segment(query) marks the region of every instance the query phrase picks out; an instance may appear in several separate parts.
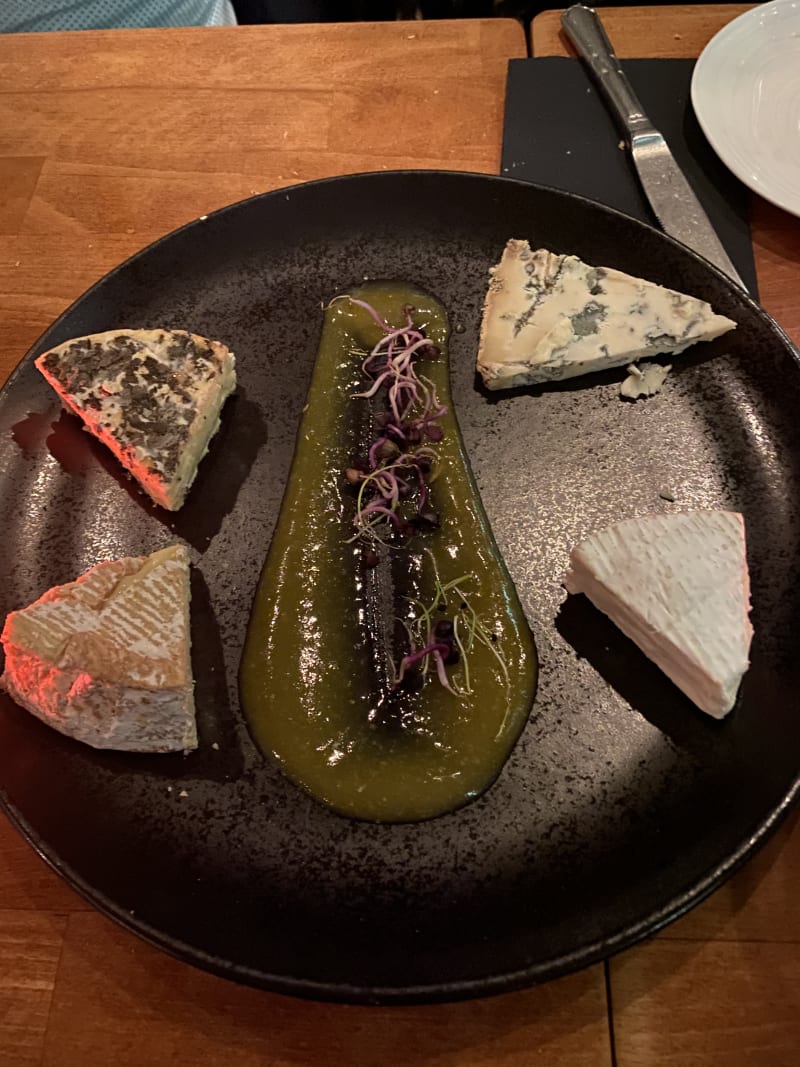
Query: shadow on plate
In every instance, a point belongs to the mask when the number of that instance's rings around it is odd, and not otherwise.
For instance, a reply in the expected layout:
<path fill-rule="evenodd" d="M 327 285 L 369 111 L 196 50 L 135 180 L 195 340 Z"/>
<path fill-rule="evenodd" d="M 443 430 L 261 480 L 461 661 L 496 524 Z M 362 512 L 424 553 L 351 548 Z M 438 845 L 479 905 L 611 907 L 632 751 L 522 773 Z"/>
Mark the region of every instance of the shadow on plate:
<path fill-rule="evenodd" d="M 267 441 L 267 427 L 259 406 L 247 398 L 243 389 L 227 401 L 222 413 L 220 429 L 212 440 L 208 455 L 201 462 L 196 479 L 180 512 L 172 513 L 157 506 L 149 499 L 106 447 L 84 429 L 79 418 L 63 410 L 57 418 L 52 410 L 30 413 L 13 427 L 13 439 L 26 454 L 34 451 L 43 442 L 63 471 L 72 476 L 83 474 L 99 465 L 117 482 L 146 514 L 156 519 L 202 553 L 219 530 L 226 515 L 233 509 L 239 492 L 259 451 Z"/>
<path fill-rule="evenodd" d="M 720 723 L 697 709 L 691 702 L 644 653 L 583 595 L 569 595 L 556 616 L 556 629 L 581 658 L 586 659 L 608 684 L 616 692 L 637 712 L 665 735 L 680 749 L 701 760 L 720 746 Z"/>
<path fill-rule="evenodd" d="M 36 454 L 46 444 L 48 437 L 55 428 L 57 417 L 57 410 L 55 405 L 42 412 L 29 412 L 24 419 L 20 420 L 11 427 L 11 435 L 13 440 L 26 456 Z M 62 410 L 61 417 L 65 417 L 67 413 Z"/>
<path fill-rule="evenodd" d="M 267 426 L 260 406 L 248 399 L 246 391 L 240 386 L 223 408 L 220 429 L 211 442 L 208 454 L 201 462 L 196 479 L 182 508 L 174 514 L 156 508 L 157 517 L 177 535 L 202 553 L 219 530 L 225 517 L 233 510 L 239 493 L 261 448 L 266 444 L 268 437 Z"/>

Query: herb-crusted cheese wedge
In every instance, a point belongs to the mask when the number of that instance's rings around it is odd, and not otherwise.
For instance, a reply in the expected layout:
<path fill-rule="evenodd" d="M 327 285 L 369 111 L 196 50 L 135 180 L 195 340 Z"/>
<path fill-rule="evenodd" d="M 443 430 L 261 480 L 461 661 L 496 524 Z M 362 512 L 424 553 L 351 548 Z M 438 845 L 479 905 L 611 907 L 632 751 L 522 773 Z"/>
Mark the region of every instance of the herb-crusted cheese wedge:
<path fill-rule="evenodd" d="M 116 330 L 71 340 L 37 357 L 36 365 L 67 407 L 84 421 L 86 428 L 105 444 L 156 503 L 169 510 L 179 510 L 220 421 L 220 409 L 236 384 L 234 355 L 223 344 L 180 330 Z"/>
<path fill-rule="evenodd" d="M 182 751 L 197 748 L 190 651 L 189 604 L 189 557 L 185 546 L 174 545 L 150 555 L 100 563 L 73 582 L 52 588 L 34 603 L 8 616 L 1 637 L 5 653 L 5 669 L 0 683 L 17 703 L 60 732 L 94 747 L 144 752 Z"/>
<path fill-rule="evenodd" d="M 736 327 L 734 321 L 716 314 L 706 302 L 608 268 L 589 266 L 575 256 L 556 255 L 544 249 L 532 250 L 526 240 L 509 240 L 500 262 L 490 271 L 490 282 L 483 312 L 477 366 L 486 386 L 493 390 L 568 378 L 621 365 L 666 353 L 676 354 L 698 341 L 710 340 Z"/>
<path fill-rule="evenodd" d="M 726 511 L 695 511 L 647 516 L 625 520 L 596 533 L 573 549 L 565 585 L 570 593 L 585 593 L 700 709 L 719 719 L 732 709 L 743 674 L 747 668 L 753 630 L 749 620 L 750 596 L 743 515 Z"/>

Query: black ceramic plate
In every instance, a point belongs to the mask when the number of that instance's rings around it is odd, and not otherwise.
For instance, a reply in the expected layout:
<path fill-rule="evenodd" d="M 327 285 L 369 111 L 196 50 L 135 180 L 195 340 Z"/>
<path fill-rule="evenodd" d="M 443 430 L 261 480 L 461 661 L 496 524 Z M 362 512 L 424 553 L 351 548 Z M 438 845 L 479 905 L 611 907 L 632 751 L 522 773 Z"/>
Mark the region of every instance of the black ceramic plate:
<path fill-rule="evenodd" d="M 214 972 L 284 992 L 346 1000 L 423 1000 L 472 996 L 528 984 L 588 964 L 652 932 L 706 895 L 759 843 L 796 794 L 800 748 L 798 631 L 800 626 L 800 372 L 784 337 L 768 317 L 703 261 L 651 229 L 582 199 L 502 179 L 426 172 L 350 177 L 276 192 L 226 209 L 158 242 L 101 281 L 50 328 L 11 380 L 0 401 L 0 616 L 104 558 L 149 552 L 180 536 L 194 549 L 193 633 L 201 748 L 189 757 L 97 753 L 52 731 L 4 698 L 0 704 L 0 778 L 6 810 L 39 852 L 101 909 L 158 946 Z M 382 826 L 349 821 L 326 810 L 282 777 L 253 747 L 237 706 L 237 667 L 253 592 L 279 506 L 321 325 L 321 302 L 367 277 L 400 277 L 432 291 L 451 310 L 454 401 L 489 516 L 537 638 L 542 667 L 535 712 L 499 780 L 487 794 L 459 812 L 419 825 Z M 488 269 L 512 235 L 705 297 L 740 324 L 735 334 L 678 358 L 662 394 L 634 405 L 617 399 L 619 373 L 489 397 L 474 382 L 476 335 Z M 590 531 L 625 516 L 717 505 L 742 509 L 748 526 L 755 638 L 739 705 L 722 724 L 702 715 L 583 598 L 566 599 L 560 584 L 570 547 Z M 74 335 L 117 327 L 184 327 L 229 342 L 238 356 L 241 383 L 185 508 L 174 518 L 149 506 L 122 476 L 114 461 L 65 415 L 31 363 L 33 355 Z"/>

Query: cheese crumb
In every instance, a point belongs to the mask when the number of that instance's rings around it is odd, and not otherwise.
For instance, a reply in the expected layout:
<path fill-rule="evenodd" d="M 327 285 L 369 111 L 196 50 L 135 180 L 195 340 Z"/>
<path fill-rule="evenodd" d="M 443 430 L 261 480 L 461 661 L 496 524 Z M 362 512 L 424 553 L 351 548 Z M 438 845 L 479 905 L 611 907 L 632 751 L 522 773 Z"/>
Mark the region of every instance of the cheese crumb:
<path fill-rule="evenodd" d="M 627 367 L 628 376 L 622 383 L 620 387 L 620 396 L 626 398 L 635 400 L 641 397 L 654 395 L 660 391 L 668 372 L 672 369 L 670 364 L 664 366 L 654 363 L 647 363 L 642 368 L 633 363 Z"/>

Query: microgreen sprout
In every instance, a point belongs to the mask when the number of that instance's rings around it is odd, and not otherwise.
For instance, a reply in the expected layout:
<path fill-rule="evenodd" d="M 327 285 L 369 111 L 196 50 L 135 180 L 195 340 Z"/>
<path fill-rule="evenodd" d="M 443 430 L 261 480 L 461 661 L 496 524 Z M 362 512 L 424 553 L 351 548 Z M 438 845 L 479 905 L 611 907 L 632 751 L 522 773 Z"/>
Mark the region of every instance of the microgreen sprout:
<path fill-rule="evenodd" d="M 346 482 L 357 490 L 354 523 L 357 532 L 348 540 L 361 544 L 363 565 L 371 568 L 379 562 L 378 545 L 390 548 L 405 543 L 412 534 L 435 529 L 439 524 L 438 514 L 430 508 L 431 486 L 441 469 L 441 455 L 435 446 L 445 437 L 440 422 L 448 409 L 438 398 L 435 383 L 416 370 L 417 359 L 437 357 L 438 349 L 414 323 L 412 307 L 404 308 L 405 325 L 391 326 L 369 303 L 353 297 L 341 296 L 367 312 L 383 333 L 369 352 L 351 350 L 352 357 L 360 359 L 365 385 L 353 398 L 382 402 L 383 410 L 373 418 L 375 434 L 365 458 L 343 471 Z M 426 677 L 434 671 L 440 684 L 457 698 L 471 694 L 470 657 L 477 643 L 491 650 L 508 690 L 510 681 L 506 660 L 495 635 L 488 630 L 470 601 L 467 587 L 472 577 L 469 573 L 442 583 L 434 555 L 426 548 L 434 573 L 434 599 L 427 605 L 416 599 L 409 600 L 413 614 L 410 620 L 398 620 L 406 630 L 409 650 L 393 670 L 395 687 L 425 684 Z M 505 717 L 496 737 L 503 733 Z"/>
<path fill-rule="evenodd" d="M 425 676 L 434 668 L 440 682 L 448 691 L 459 697 L 470 695 L 473 691 L 470 678 L 470 656 L 477 643 L 490 650 L 496 660 L 506 688 L 510 688 L 510 677 L 506 660 L 495 634 L 488 629 L 473 606 L 467 588 L 472 575 L 466 574 L 442 583 L 433 553 L 426 549 L 434 574 L 434 598 L 428 605 L 414 598 L 409 601 L 417 613 L 410 623 L 402 621 L 409 638 L 410 651 L 403 657 L 395 674 L 395 686 L 402 685 L 411 669 L 416 668 Z M 495 737 L 502 735 L 506 721 L 505 717 Z"/>
<path fill-rule="evenodd" d="M 365 460 L 345 470 L 347 483 L 358 486 L 355 518 L 356 535 L 350 539 L 368 547 L 376 542 L 391 546 L 406 541 L 413 533 L 438 527 L 438 516 L 428 508 L 430 487 L 439 470 L 440 456 L 434 445 L 442 441 L 444 432 L 438 422 L 448 410 L 439 400 L 434 382 L 417 371 L 415 364 L 418 359 L 438 356 L 438 349 L 413 322 L 413 308 L 404 308 L 405 323 L 400 326 L 390 326 L 369 303 L 353 297 L 337 297 L 364 309 L 382 330 L 382 336 L 368 353 L 358 353 L 366 382 L 364 389 L 354 394 L 357 399 L 382 399 L 385 408 L 374 420 L 376 433 Z"/>

